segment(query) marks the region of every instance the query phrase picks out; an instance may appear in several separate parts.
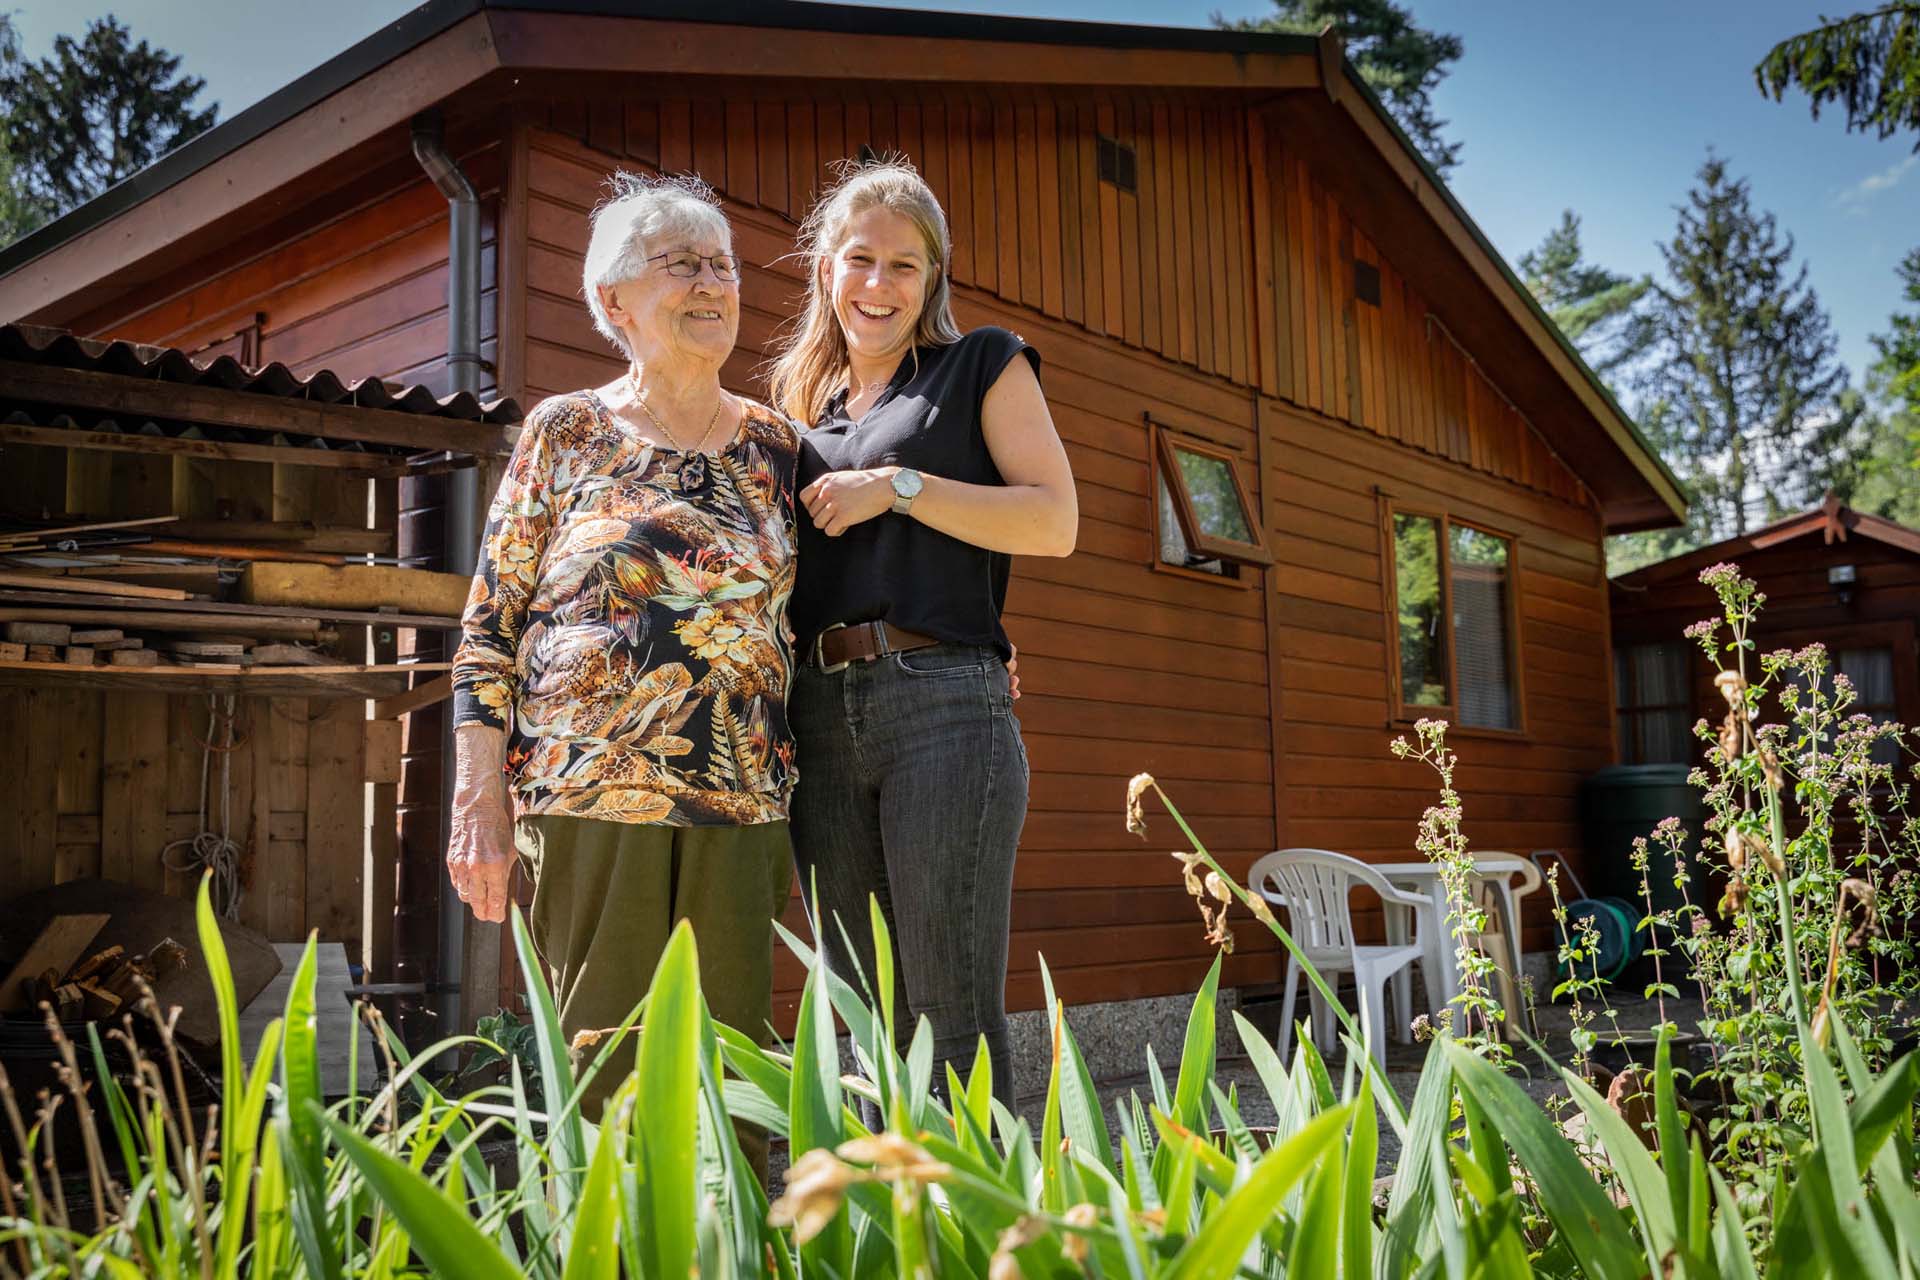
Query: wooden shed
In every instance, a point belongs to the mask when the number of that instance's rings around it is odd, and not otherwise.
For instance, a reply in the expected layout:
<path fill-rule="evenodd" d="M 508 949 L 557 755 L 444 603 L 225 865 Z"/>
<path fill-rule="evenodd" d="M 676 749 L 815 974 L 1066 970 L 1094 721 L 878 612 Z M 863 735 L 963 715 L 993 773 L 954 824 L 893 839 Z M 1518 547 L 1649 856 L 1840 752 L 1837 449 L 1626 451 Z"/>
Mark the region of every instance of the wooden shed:
<path fill-rule="evenodd" d="M 1698 580 L 1702 569 L 1724 562 L 1734 562 L 1767 596 L 1752 636 L 1760 653 L 1818 642 L 1827 646 L 1833 669 L 1850 677 L 1857 697 L 1849 714 L 1870 714 L 1877 720 L 1920 725 L 1920 648 L 1916 648 L 1916 623 L 1920 621 L 1920 530 L 1853 510 L 1830 495 L 1820 507 L 1788 517 L 1748 534 L 1695 550 L 1614 579 L 1610 589 L 1614 638 L 1616 713 L 1622 763 L 1692 763 L 1701 757 L 1691 729 L 1699 718 L 1722 715 L 1725 706 L 1712 684 L 1713 672 L 1682 633 L 1694 621 L 1721 614 L 1714 592 Z"/>
<path fill-rule="evenodd" d="M 1117 1000 L 1191 990 L 1211 958 L 1160 834 L 1144 847 L 1120 825 L 1124 779 L 1150 769 L 1231 868 L 1285 844 L 1405 858 L 1434 780 L 1387 749 L 1422 714 L 1453 719 L 1470 834 L 1483 848 L 1578 850 L 1576 784 L 1614 758 L 1604 534 L 1673 523 L 1684 509 L 1679 487 L 1331 42 L 1297 37 L 1016 20 L 798 3 L 435 0 L 124 184 L 0 254 L 0 316 L 200 350 L 244 334 L 257 358 L 437 385 L 446 349 L 448 206 L 409 153 L 410 120 L 432 109 L 482 202 L 483 391 L 523 402 L 607 379 L 619 366 L 591 329 L 579 290 L 588 212 L 616 167 L 698 172 L 723 192 L 749 272 L 732 385 L 748 393 L 800 291 L 789 256 L 798 222 L 838 161 L 861 150 L 906 153 L 925 173 L 952 217 L 960 320 L 1014 327 L 1043 353 L 1044 384 L 1079 484 L 1082 525 L 1073 558 L 1018 562 L 1009 601 L 1035 782 L 1017 876 L 1010 1004 L 1037 1008 L 1041 952 L 1069 1001 Z M 401 812 L 401 958 L 424 955 L 439 856 L 437 734 L 410 739 Z M 1277 951 L 1244 929 L 1229 984 L 1276 981 Z M 425 482 L 402 493 L 399 519 L 426 534 L 439 496 Z M 472 1008 L 486 1006 L 484 959 L 468 971 Z"/>
<path fill-rule="evenodd" d="M 80 339 L 53 329 L 7 324 L 0 329 L 0 621 L 7 643 L 0 643 L 0 719 L 17 751 L 0 778 L 0 898 L 95 876 L 149 891 L 192 894 L 204 865 L 233 869 L 240 892 L 215 894 L 220 910 L 271 939 L 295 942 L 315 930 L 379 981 L 389 971 L 394 934 L 397 799 L 404 716 L 448 695 L 447 664 L 415 660 L 412 637 L 456 628 L 462 585 L 446 576 L 345 566 L 393 551 L 401 480 L 504 457 L 512 446 L 518 407 L 258 361 L 246 366 L 225 353 Z M 336 579 L 397 576 L 408 589 L 430 580 L 441 589 L 436 613 L 423 594 L 395 598 L 409 605 L 310 600 L 295 608 L 271 602 L 286 580 Z M 0 927 L 10 954 L 30 941 Z M 266 644 L 207 643 L 207 635 Z"/>

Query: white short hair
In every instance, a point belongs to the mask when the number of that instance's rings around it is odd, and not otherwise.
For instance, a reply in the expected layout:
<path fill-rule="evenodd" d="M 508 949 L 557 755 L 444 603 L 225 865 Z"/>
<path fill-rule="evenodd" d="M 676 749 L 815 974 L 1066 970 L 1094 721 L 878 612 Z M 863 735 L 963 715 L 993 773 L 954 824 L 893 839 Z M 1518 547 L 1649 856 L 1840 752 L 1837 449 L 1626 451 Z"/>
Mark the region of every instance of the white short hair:
<path fill-rule="evenodd" d="M 638 278 L 651 254 L 649 247 L 674 237 L 715 233 L 730 251 L 732 244 L 731 228 L 710 185 L 694 175 L 654 176 L 618 171 L 608 181 L 612 194 L 598 205 L 590 216 L 591 232 L 583 270 L 584 293 L 597 330 L 617 348 L 631 357 L 625 338 L 611 322 L 598 291 Z"/>

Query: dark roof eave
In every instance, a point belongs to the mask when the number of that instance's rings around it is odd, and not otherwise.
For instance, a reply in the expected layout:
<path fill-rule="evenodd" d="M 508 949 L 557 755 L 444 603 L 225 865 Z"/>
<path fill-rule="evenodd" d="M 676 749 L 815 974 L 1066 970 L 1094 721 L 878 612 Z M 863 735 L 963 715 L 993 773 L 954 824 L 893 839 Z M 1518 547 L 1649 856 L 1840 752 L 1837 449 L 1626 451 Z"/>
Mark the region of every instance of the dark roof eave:
<path fill-rule="evenodd" d="M 859 34 L 886 34 L 932 39 L 1000 39 L 1027 43 L 1242 54 L 1312 55 L 1316 44 L 1311 37 L 1195 28 L 1174 28 L 903 10 L 791 0 L 654 0 L 639 6 L 628 0 L 430 0 L 296 80 L 164 156 L 98 196 L 0 250 L 0 275 L 5 275 L 161 193 L 473 14 L 491 9 L 573 16 L 605 16 Z"/>

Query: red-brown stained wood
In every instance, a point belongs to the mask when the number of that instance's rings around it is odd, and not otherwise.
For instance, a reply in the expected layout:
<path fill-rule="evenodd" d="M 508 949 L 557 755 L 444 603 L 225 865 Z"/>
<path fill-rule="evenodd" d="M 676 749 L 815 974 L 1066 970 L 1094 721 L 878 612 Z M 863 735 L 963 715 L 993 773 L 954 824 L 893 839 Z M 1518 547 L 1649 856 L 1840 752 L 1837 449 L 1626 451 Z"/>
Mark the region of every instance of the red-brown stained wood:
<path fill-rule="evenodd" d="M 1065 310 L 1062 221 L 1062 186 L 1060 168 L 1059 131 L 1054 101 L 1044 96 L 1037 102 L 1035 120 L 1035 158 L 1033 180 L 1038 189 L 1039 209 L 1039 247 L 1042 278 L 1042 312 L 1059 317 Z"/>
<path fill-rule="evenodd" d="M 1038 157 L 1034 103 L 1024 99 L 1012 105 L 1009 144 L 1014 165 L 1014 181 L 1017 209 L 1017 240 L 1015 245 L 1020 283 L 1019 298 L 1026 306 L 1044 311 L 1044 286 L 1042 276 L 1042 256 L 1044 249 L 1040 205 Z M 996 146 L 997 157 L 1005 148 Z"/>
<path fill-rule="evenodd" d="M 968 104 L 969 132 L 973 178 L 972 229 L 974 249 L 973 282 L 985 290 L 998 291 L 1017 282 L 1002 282 L 1002 265 L 997 234 L 999 213 L 995 158 L 993 109 L 984 100 L 970 95 Z"/>
<path fill-rule="evenodd" d="M 1116 186 L 1119 222 L 1123 336 L 1131 345 L 1145 344 L 1145 319 L 1143 315 L 1143 289 L 1141 255 L 1141 223 L 1140 200 L 1137 193 L 1122 191 Z M 1136 141 L 1133 125 L 1133 101 L 1131 95 L 1120 95 L 1115 103 L 1114 136 L 1120 146 L 1134 146 Z M 1138 172 L 1138 157 L 1136 151 L 1136 176 Z"/>
<path fill-rule="evenodd" d="M 661 103 L 660 164 L 663 171 L 670 173 L 692 172 L 694 165 L 692 142 L 692 104 L 684 98 L 669 98 Z"/>
<path fill-rule="evenodd" d="M 786 113 L 785 105 L 779 102 L 763 100 L 753 104 L 757 129 L 756 147 L 758 167 L 756 188 L 759 202 L 765 207 L 787 215 L 795 212 L 790 203 L 790 189 L 787 169 L 788 163 Z"/>

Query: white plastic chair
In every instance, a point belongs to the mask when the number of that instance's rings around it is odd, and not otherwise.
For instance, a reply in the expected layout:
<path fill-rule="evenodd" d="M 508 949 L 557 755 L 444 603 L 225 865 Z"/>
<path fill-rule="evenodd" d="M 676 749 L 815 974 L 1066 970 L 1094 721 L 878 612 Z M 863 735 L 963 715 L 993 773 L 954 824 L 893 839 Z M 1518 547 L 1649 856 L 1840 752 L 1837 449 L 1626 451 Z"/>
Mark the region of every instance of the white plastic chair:
<path fill-rule="evenodd" d="M 1476 863 L 1484 877 L 1489 863 L 1498 862 L 1506 870 L 1503 874 L 1478 880 L 1479 907 L 1487 914 L 1488 926 L 1479 936 L 1480 947 L 1494 960 L 1500 998 L 1506 1010 L 1508 1026 L 1520 1026 L 1525 1015 L 1518 993 L 1517 977 L 1524 969 L 1519 900 L 1540 888 L 1544 878 L 1535 862 L 1511 853 L 1485 852 L 1475 854 Z"/>
<path fill-rule="evenodd" d="M 1287 909 L 1289 931 L 1316 969 L 1329 980 L 1337 972 L 1353 972 L 1361 1003 L 1361 1025 L 1374 1059 L 1384 1067 L 1386 982 L 1424 954 L 1427 943 L 1396 927 L 1395 935 L 1407 940 L 1383 946 L 1361 945 L 1355 941 L 1348 898 L 1355 885 L 1376 892 L 1388 912 L 1416 916 L 1431 903 L 1426 895 L 1396 888 L 1361 861 L 1339 853 L 1314 849 L 1286 849 L 1263 855 L 1249 871 L 1249 887 L 1275 906 Z M 1278 1046 L 1282 1062 L 1289 1058 L 1296 992 L 1301 979 L 1298 962 L 1289 954 Z M 1312 983 L 1307 984 L 1316 1037 L 1323 1047 L 1334 1043 L 1334 1016 Z M 1410 1041 L 1411 1004 L 1406 982 L 1395 983 L 1396 1035 Z"/>

